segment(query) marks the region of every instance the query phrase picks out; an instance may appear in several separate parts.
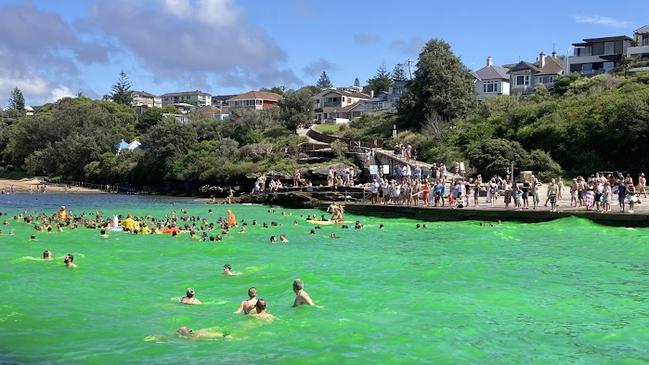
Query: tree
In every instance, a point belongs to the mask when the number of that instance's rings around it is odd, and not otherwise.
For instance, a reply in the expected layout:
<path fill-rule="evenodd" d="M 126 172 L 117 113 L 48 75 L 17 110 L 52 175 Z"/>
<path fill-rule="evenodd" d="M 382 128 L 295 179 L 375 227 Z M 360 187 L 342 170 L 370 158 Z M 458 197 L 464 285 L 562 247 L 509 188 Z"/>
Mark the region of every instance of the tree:
<path fill-rule="evenodd" d="M 139 114 L 138 120 L 136 126 L 136 130 L 140 133 L 144 133 L 150 128 L 156 125 L 162 121 L 163 117 L 163 111 L 159 108 L 150 108 L 140 115 Z"/>
<path fill-rule="evenodd" d="M 360 82 L 357 76 L 354 81 L 354 84 L 352 84 L 356 87 L 360 87 Z"/>
<path fill-rule="evenodd" d="M 326 72 L 327 71 L 323 71 L 319 78 L 319 79 L 316 85 L 318 87 L 321 89 L 326 89 L 333 88 L 333 85 Z"/>
<path fill-rule="evenodd" d="M 280 120 L 282 121 L 286 128 L 295 132 L 300 125 L 306 125 L 310 123 L 312 119 L 312 106 L 313 104 L 310 96 L 307 91 L 296 91 L 285 94 L 278 104 L 280 111 Z"/>
<path fill-rule="evenodd" d="M 385 65 L 383 63 L 377 70 L 375 76 L 367 81 L 368 85 L 368 89 L 373 91 L 376 93 L 383 91 L 388 91 L 388 90 L 392 84 L 391 74 L 386 69 Z"/>
<path fill-rule="evenodd" d="M 24 112 L 25 108 L 25 104 L 24 97 L 21 90 L 16 87 L 12 90 L 11 96 L 9 100 L 9 108 L 19 112 L 21 113 Z"/>
<path fill-rule="evenodd" d="M 407 79 L 405 74 L 405 70 L 404 69 L 403 64 L 396 64 L 392 72 L 392 80 L 395 81 L 404 81 Z"/>
<path fill-rule="evenodd" d="M 467 114 L 475 102 L 473 79 L 470 72 L 452 52 L 448 43 L 438 39 L 431 39 L 426 45 L 419 56 L 414 79 L 409 82 L 407 90 L 403 93 L 397 106 L 400 124 L 409 127 L 421 128 L 429 116 L 434 115 L 449 121 Z"/>
<path fill-rule="evenodd" d="M 110 95 L 111 99 L 116 103 L 124 105 L 131 105 L 133 100 L 131 88 L 132 85 L 124 71 L 120 72 L 118 81 L 113 85 L 111 89 L 112 93 Z"/>
<path fill-rule="evenodd" d="M 269 89 L 270 88 L 262 88 L 261 91 L 265 91 L 274 93 L 280 95 L 284 95 L 284 94 L 288 89 L 284 86 L 276 86 Z"/>

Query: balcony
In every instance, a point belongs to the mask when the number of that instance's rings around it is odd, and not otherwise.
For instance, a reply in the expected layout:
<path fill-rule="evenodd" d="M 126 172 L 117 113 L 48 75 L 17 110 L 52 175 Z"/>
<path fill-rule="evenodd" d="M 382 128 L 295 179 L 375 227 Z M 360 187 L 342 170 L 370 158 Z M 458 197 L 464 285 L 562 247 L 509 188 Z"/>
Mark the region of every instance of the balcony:
<path fill-rule="evenodd" d="M 627 56 L 631 57 L 632 56 L 636 55 L 649 54 L 649 45 L 645 45 L 645 46 L 632 47 L 628 47 L 627 50 Z"/>

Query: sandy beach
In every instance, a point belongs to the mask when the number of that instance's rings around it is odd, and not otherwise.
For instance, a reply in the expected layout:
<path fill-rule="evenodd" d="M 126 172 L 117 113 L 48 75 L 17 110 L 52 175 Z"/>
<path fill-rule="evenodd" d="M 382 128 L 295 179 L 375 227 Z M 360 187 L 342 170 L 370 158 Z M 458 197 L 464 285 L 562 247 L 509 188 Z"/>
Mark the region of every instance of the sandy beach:
<path fill-rule="evenodd" d="M 70 187 L 60 184 L 45 183 L 43 180 L 36 178 L 26 178 L 21 180 L 0 179 L 0 191 L 6 192 L 10 192 L 12 187 L 13 187 L 14 192 L 22 193 L 37 192 L 39 187 L 46 184 L 46 193 L 104 193 L 103 191 L 96 189 L 92 189 L 74 186 Z"/>

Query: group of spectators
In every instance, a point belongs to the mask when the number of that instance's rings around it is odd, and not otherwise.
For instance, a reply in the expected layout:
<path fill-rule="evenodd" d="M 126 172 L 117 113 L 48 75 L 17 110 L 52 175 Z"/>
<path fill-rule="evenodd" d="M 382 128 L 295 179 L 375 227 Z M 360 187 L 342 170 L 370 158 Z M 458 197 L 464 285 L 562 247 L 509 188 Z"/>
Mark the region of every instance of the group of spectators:
<path fill-rule="evenodd" d="M 416 166 L 413 174 L 409 165 L 400 166 L 396 165 L 392 179 L 386 179 L 377 174 L 372 176 L 372 180 L 366 187 L 372 204 L 384 204 L 462 208 L 467 207 L 479 207 L 482 203 L 494 208 L 501 198 L 505 208 L 511 208 L 520 210 L 537 209 L 542 203 L 545 208 L 549 205 L 550 211 L 556 211 L 564 195 L 565 186 L 562 178 L 552 179 L 546 184 L 542 184 L 534 174 L 529 174 L 519 181 L 515 181 L 508 176 L 495 176 L 485 181 L 479 173 L 473 178 L 466 178 L 455 175 L 448 176 L 440 167 L 432 176 L 421 177 L 421 168 Z M 618 173 L 609 174 L 595 174 L 589 178 L 577 177 L 570 186 L 571 207 L 583 207 L 588 210 L 604 213 L 610 212 L 612 203 L 618 202 L 620 211 L 624 212 L 628 208 L 631 213 L 635 205 L 641 202 L 639 197 L 646 198 L 646 179 L 643 173 L 639 175 L 637 186 L 630 175 Z"/>

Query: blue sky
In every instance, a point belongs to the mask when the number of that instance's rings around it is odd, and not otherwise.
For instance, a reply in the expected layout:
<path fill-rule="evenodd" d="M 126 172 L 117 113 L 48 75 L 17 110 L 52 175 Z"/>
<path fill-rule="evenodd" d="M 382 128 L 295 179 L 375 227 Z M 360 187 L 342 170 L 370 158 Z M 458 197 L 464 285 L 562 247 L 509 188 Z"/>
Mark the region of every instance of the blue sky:
<path fill-rule="evenodd" d="M 256 0 L 169 0 L 26 1 L 0 0 L 0 105 L 8 98 L 10 90 L 17 85 L 23 90 L 28 103 L 35 105 L 79 92 L 97 98 L 108 93 L 120 70 L 127 72 L 135 89 L 160 94 L 165 92 L 200 89 L 216 95 L 237 93 L 259 88 L 283 85 L 292 88 L 315 83 L 320 72 L 327 71 L 336 86 L 350 86 L 357 76 L 363 84 L 384 63 L 388 69 L 409 59 L 415 62 L 422 45 L 431 38 L 446 39 L 468 68 L 481 68 L 490 54 L 498 65 L 534 59 L 539 51 L 565 53 L 572 42 L 591 37 L 615 35 L 632 35 L 634 29 L 649 23 L 649 8 L 644 0 L 611 2 L 595 0 L 521 2 L 517 1 L 430 1 Z"/>

